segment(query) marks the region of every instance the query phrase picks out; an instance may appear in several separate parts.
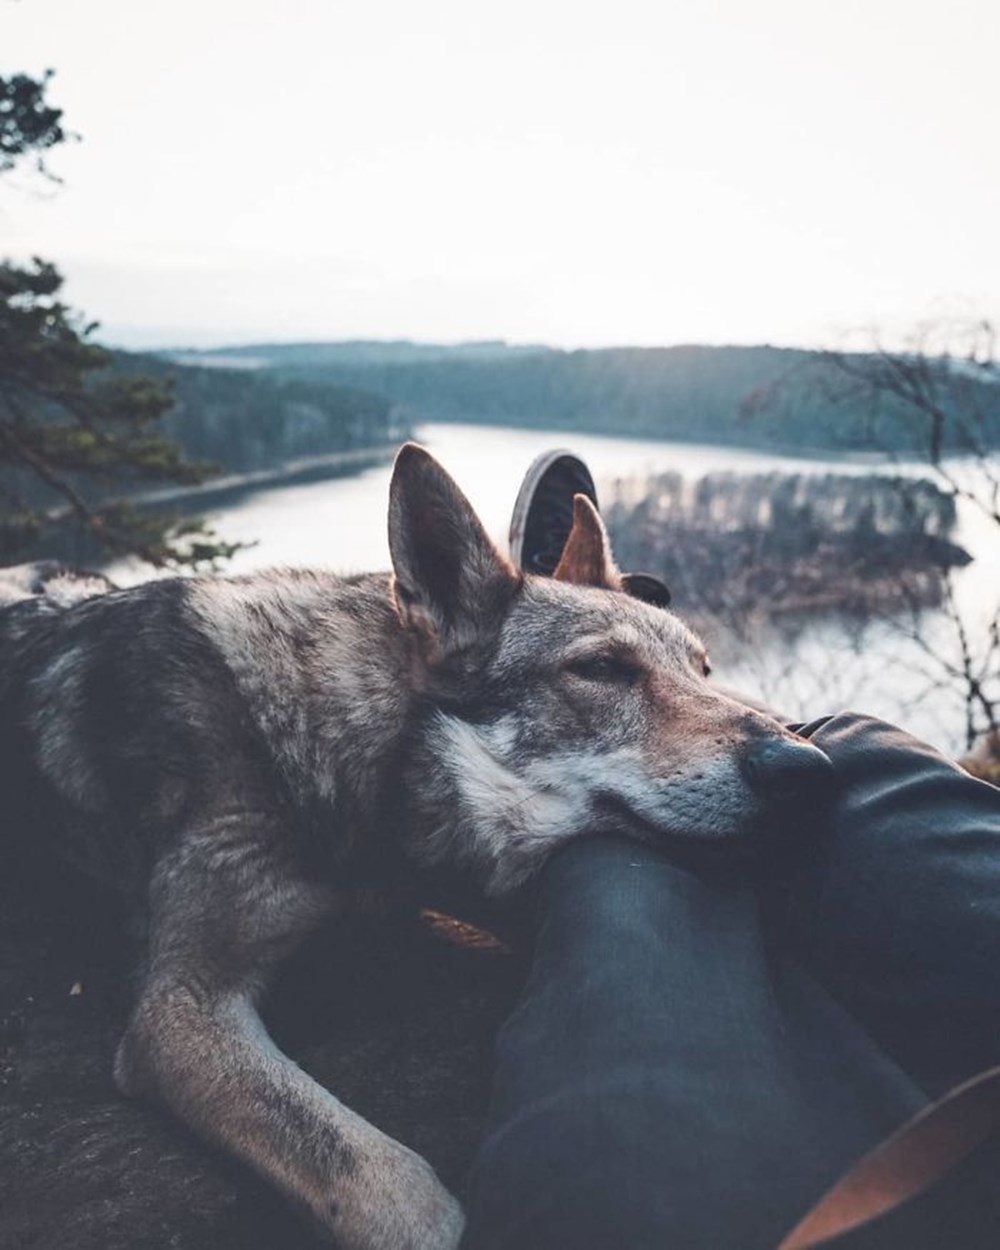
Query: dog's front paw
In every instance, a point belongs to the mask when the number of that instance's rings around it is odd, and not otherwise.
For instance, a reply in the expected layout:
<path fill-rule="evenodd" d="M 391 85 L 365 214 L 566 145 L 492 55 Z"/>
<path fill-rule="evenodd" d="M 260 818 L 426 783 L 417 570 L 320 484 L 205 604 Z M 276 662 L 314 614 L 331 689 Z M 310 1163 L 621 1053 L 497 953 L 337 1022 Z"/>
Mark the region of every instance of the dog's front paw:
<path fill-rule="evenodd" d="M 464 1217 L 459 1203 L 442 1184 L 429 1164 L 418 1155 L 390 1138 L 382 1136 L 378 1143 L 370 1143 L 353 1174 L 340 1180 L 324 1211 L 317 1212 L 325 1229 L 339 1250 L 457 1250 L 464 1226 Z"/>

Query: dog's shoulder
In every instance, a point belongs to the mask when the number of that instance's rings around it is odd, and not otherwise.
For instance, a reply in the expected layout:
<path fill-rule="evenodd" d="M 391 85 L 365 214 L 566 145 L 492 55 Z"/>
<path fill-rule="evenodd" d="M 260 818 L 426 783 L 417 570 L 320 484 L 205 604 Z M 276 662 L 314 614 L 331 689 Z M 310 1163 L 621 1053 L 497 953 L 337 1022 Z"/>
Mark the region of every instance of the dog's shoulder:
<path fill-rule="evenodd" d="M 368 574 L 344 577 L 323 571 L 302 569 L 273 569 L 243 577 L 192 579 L 184 586 L 184 606 L 196 631 L 215 648 L 249 698 L 264 698 L 269 702 L 298 693 L 304 697 L 321 676 L 324 687 L 335 686 L 337 672 L 356 664 L 360 655 L 371 649 L 377 637 L 390 638 L 394 619 L 386 575 Z M 340 654 L 341 664 L 331 663 L 334 654 Z"/>
<path fill-rule="evenodd" d="M 321 571 L 273 570 L 248 577 L 191 582 L 186 606 L 225 663 L 254 722 L 298 794 L 315 793 L 318 802 L 332 802 L 338 771 L 357 753 L 377 752 L 382 739 L 398 732 L 397 704 L 406 700 L 399 678 L 401 633 L 390 593 L 388 574 L 361 574 L 346 578 Z"/>

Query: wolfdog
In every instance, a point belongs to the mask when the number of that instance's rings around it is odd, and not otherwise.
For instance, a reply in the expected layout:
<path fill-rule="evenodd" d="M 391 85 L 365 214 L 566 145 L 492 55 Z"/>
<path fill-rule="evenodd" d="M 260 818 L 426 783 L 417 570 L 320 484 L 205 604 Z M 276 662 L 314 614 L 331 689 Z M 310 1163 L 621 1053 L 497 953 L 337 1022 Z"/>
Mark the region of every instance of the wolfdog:
<path fill-rule="evenodd" d="M 674 615 L 624 594 L 599 513 L 580 495 L 562 559 L 552 579 L 522 575 L 498 552 L 456 484 L 426 451 L 410 443 L 397 454 L 388 503 L 392 573 L 344 577 L 294 569 L 233 578 L 174 578 L 116 591 L 102 581 L 10 573 L 0 581 L 0 758 L 8 812 L 38 844 L 115 883 L 143 918 L 145 953 L 135 1006 L 114 1060 L 114 1077 L 121 1091 L 158 1100 L 197 1131 L 243 1160 L 314 1216 L 325 1236 L 345 1250 L 450 1250 L 464 1226 L 461 1208 L 423 1159 L 360 1118 L 281 1053 L 264 1031 L 256 1004 L 281 960 L 323 919 L 412 874 L 461 873 L 485 895 L 510 896 L 563 841 L 595 827 L 656 843 L 698 840 L 725 847 L 753 840 L 775 801 L 829 765 L 824 755 L 766 716 L 712 690 L 702 644 Z"/>

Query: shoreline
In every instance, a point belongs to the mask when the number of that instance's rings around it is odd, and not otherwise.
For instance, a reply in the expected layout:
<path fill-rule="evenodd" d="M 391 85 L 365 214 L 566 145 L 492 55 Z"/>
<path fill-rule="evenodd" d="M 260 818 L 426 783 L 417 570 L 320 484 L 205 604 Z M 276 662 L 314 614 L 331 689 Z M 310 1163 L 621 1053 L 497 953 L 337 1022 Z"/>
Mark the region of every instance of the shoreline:
<path fill-rule="evenodd" d="M 285 461 L 273 468 L 218 475 L 199 485 L 168 487 L 131 496 L 128 501 L 139 507 L 155 507 L 175 503 L 209 507 L 237 496 L 251 494 L 257 491 L 340 477 L 390 462 L 396 454 L 399 443 L 354 449 Z"/>

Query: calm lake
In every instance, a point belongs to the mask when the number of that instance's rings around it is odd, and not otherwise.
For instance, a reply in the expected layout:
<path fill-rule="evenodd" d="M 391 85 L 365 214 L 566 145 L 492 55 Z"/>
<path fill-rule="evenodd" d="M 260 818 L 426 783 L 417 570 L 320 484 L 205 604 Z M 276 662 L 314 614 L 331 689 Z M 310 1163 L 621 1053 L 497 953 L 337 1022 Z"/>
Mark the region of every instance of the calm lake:
<path fill-rule="evenodd" d="M 711 636 L 717 679 L 764 698 L 791 717 L 807 719 L 847 705 L 895 720 L 953 754 L 961 748 L 964 724 L 962 707 L 920 645 L 893 623 L 823 619 L 793 637 L 765 631 L 751 641 Z M 505 543 L 510 510 L 525 469 L 536 454 L 553 446 L 568 446 L 588 460 L 600 490 L 616 479 L 672 470 L 695 478 L 709 471 L 868 472 L 875 468 L 904 473 L 923 472 L 918 465 L 887 465 L 868 459 L 807 459 L 722 447 L 471 425 L 431 424 L 418 428 L 417 436 L 457 479 L 493 535 Z M 225 538 L 257 542 L 234 558 L 230 571 L 242 572 L 277 564 L 322 567 L 345 572 L 387 568 L 386 507 L 390 468 L 387 464 L 347 477 L 265 490 L 242 497 L 210 513 L 211 521 Z M 960 509 L 958 540 L 974 555 L 974 562 L 956 575 L 956 590 L 964 613 L 978 622 L 993 611 L 1000 588 L 1000 545 L 995 527 L 968 507 Z M 929 613 L 923 623 L 924 637 L 951 655 L 956 641 L 942 613 Z"/>

